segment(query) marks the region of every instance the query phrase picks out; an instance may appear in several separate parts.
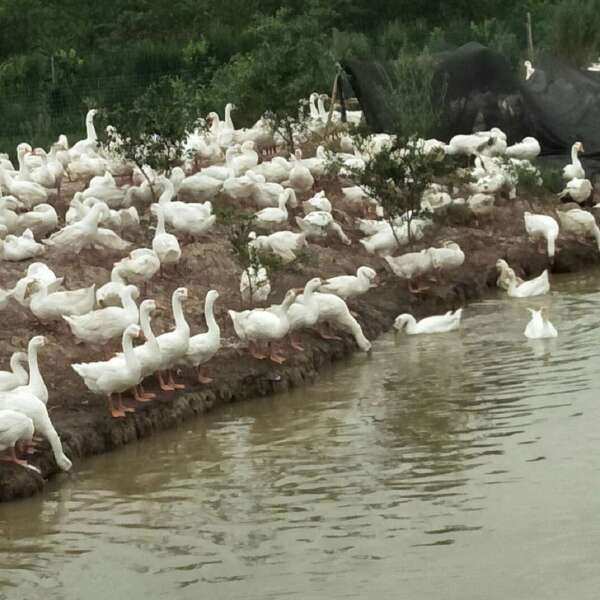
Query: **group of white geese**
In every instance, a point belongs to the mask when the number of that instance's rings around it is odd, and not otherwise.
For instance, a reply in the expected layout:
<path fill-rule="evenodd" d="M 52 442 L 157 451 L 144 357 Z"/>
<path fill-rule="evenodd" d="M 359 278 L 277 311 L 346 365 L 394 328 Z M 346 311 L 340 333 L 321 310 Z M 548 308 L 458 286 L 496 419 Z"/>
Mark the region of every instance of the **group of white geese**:
<path fill-rule="evenodd" d="M 212 308 L 220 295 L 213 289 L 205 297 L 206 331 L 192 335 L 183 310 L 188 290 L 181 286 L 172 293 L 173 330 L 155 336 L 151 325 L 157 302 L 146 298 L 138 305 L 141 285 L 178 263 L 183 255 L 179 240 L 202 237 L 215 225 L 212 203 L 219 195 L 256 203 L 255 230 L 248 238 L 249 250 L 258 257 L 270 252 L 286 263 L 296 260 L 296 253 L 313 240 L 334 236 L 347 246 L 353 243 L 333 216 L 336 207 L 314 183 L 326 172 L 329 152 L 320 146 L 313 157 L 303 159 L 302 152 L 262 160 L 256 148 L 278 144 L 262 119 L 248 129 L 235 129 L 231 115 L 234 105 L 227 104 L 224 121 L 211 112 L 209 133 L 195 131 L 185 140 L 188 160 L 167 176 L 132 167 L 109 148 L 100 148 L 94 126 L 94 109 L 86 114 L 86 137 L 70 147 L 63 134 L 48 152 L 22 142 L 17 148 L 18 167 L 5 156 L 0 157 L 0 260 L 28 261 L 49 252 L 73 254 L 87 248 L 124 252 L 122 258 L 114 263 L 110 280 L 100 287 L 65 290 L 62 281 L 45 262 L 32 262 L 11 290 L 0 290 L 0 310 L 15 301 L 28 308 L 43 325 L 66 321 L 74 337 L 88 345 L 103 348 L 121 337 L 122 351 L 104 361 L 71 365 L 92 392 L 106 397 L 111 417 L 122 418 L 135 409 L 122 402 L 122 393 L 130 391 L 136 402 L 149 402 L 155 397 L 143 388 L 144 379 L 156 375 L 161 389 L 166 392 L 185 387 L 174 381 L 174 371 L 184 366 L 198 369 L 198 382 L 211 382 L 204 365 L 221 349 L 221 333 Z M 356 274 L 308 281 L 302 290 L 289 290 L 280 304 L 229 313 L 236 333 L 255 358 L 284 362 L 281 345 L 287 337 L 295 350 L 303 350 L 296 333 L 303 328 L 329 324 L 352 335 L 362 351 L 372 348 L 346 302 L 377 285 L 376 270 L 362 265 Z M 364 237 L 360 242 L 367 252 L 384 257 L 393 273 L 408 281 L 410 292 L 419 293 L 422 278 L 460 267 L 466 258 L 458 244 L 448 240 L 439 247 L 392 256 L 409 241 L 408 221 L 386 221 L 376 200 L 355 184 L 350 173 L 392 141 L 389 135 L 373 135 L 363 155 L 356 149 L 350 136 L 343 134 L 337 158 L 349 169 L 338 172 L 343 191 L 337 207 L 349 206 L 362 215 L 357 224 Z M 418 140 L 424 153 L 462 154 L 475 157 L 464 199 L 454 190 L 434 183 L 423 195 L 422 205 L 431 214 L 462 203 L 479 218 L 489 214 L 500 191 L 514 197 L 516 167 L 535 170 L 531 163 L 541 150 L 533 137 L 509 147 L 501 129 L 453 137 L 448 144 L 435 140 Z M 9 371 L 0 372 L 0 451 L 5 451 L 5 459 L 30 467 L 19 455 L 32 452 L 34 432 L 49 441 L 58 466 L 65 471 L 72 467 L 46 409 L 49 395 L 36 359 L 47 340 L 38 334 L 29 341 L 27 352 L 14 352 Z M 504 260 L 498 260 L 499 284 L 513 297 L 529 297 L 549 292 L 548 271 L 524 283 Z M 398 315 L 394 326 L 411 334 L 447 332 L 460 327 L 461 310 L 416 321 L 411 314 Z M 552 216 L 525 213 L 525 229 L 530 237 L 545 245 L 552 262 L 560 226 Z M 567 184 L 563 195 L 582 203 L 592 192 L 578 156 L 583 147 L 577 142 L 564 173 Z M 271 288 L 265 268 L 247 268 L 242 275 L 239 291 L 247 301 L 265 303 Z M 593 235 L 600 246 L 600 233 L 590 212 L 575 208 L 559 213 L 563 229 L 584 236 Z M 147 225 L 146 208 L 157 221 L 151 247 L 130 250 L 126 232 Z M 310 96 L 310 129 L 316 131 L 341 118 L 337 111 L 326 112 L 321 95 Z M 55 206 L 63 179 L 86 181 L 85 190 L 75 193 L 65 214 L 58 216 Z M 525 333 L 532 338 L 557 334 L 539 311 L 535 311 Z M 410 221 L 412 239 L 421 239 L 433 220 L 422 215 Z M 306 198 L 301 204 L 302 216 L 295 216 L 296 231 L 292 230 L 288 208 L 298 207 L 298 195 Z M 114 177 L 130 175 L 132 184 L 120 187 Z M 360 121 L 361 113 L 349 113 L 350 120 Z M 146 341 L 133 346 L 142 332 Z M 159 192 L 158 202 L 154 202 L 153 188 Z M 196 165 L 205 165 L 191 175 Z"/>

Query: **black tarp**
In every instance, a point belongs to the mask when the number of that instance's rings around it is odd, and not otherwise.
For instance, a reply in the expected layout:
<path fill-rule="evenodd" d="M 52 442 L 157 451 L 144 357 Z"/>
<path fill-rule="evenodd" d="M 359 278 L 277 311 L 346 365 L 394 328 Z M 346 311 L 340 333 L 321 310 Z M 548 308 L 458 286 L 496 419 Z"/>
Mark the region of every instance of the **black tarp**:
<path fill-rule="evenodd" d="M 434 98 L 443 98 L 444 108 L 440 127 L 430 134 L 447 142 L 453 135 L 498 127 L 507 133 L 510 144 L 533 135 L 539 140 L 543 155 L 568 155 L 573 142 L 581 140 L 587 153 L 584 158 L 595 173 L 600 165 L 595 159 L 600 159 L 600 76 L 596 73 L 579 70 L 552 58 L 544 58 L 534 63 L 535 72 L 529 80 L 525 81 L 522 73 L 516 73 L 504 56 L 477 43 L 470 43 L 457 49 L 436 55 L 436 69 L 433 81 Z M 369 124 L 375 132 L 393 132 L 393 102 L 389 102 L 393 89 L 388 71 L 389 66 L 378 62 L 348 61 L 341 63 Z"/>

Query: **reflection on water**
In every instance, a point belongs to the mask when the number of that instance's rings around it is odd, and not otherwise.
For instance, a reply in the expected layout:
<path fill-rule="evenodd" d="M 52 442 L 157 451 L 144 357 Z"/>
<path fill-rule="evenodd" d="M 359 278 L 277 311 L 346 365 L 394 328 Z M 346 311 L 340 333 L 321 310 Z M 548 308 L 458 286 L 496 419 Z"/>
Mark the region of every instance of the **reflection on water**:
<path fill-rule="evenodd" d="M 229 406 L 191 424 L 115 453 L 79 463 L 73 474 L 49 484 L 45 496 L 0 507 L 0 598 L 66 599 L 141 598 L 199 598 L 202 591 L 214 598 L 394 598 L 499 599 L 595 598 L 600 587 L 600 535 L 597 450 L 600 446 L 599 407 L 600 277 L 595 273 L 559 281 L 552 295 L 534 301 L 495 299 L 468 306 L 461 331 L 443 336 L 387 336 L 376 344 L 371 358 L 361 356 L 325 374 L 318 384 L 285 395 Z M 529 306 L 546 306 L 560 334 L 557 340 L 529 341 L 523 337 Z"/>

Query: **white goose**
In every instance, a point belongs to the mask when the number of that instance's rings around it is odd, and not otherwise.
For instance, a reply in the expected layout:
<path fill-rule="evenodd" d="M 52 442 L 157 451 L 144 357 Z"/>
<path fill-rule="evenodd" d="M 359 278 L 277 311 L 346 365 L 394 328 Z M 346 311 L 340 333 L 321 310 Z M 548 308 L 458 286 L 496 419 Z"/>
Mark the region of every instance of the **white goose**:
<path fill-rule="evenodd" d="M 546 239 L 547 255 L 551 262 L 553 262 L 556 250 L 556 242 L 559 232 L 559 226 L 555 219 L 547 215 L 533 214 L 525 211 L 524 216 L 525 228 L 531 240 L 537 240 L 538 244 L 538 252 L 544 253 L 540 245 Z"/>
<path fill-rule="evenodd" d="M 384 258 L 390 267 L 393 273 L 399 278 L 408 280 L 408 288 L 411 293 L 419 293 L 426 289 L 418 285 L 418 280 L 421 276 L 425 275 L 433 270 L 432 256 L 430 250 L 423 250 L 419 252 L 406 253 L 397 257 L 385 256 Z"/>
<path fill-rule="evenodd" d="M 303 218 L 298 216 L 295 219 L 298 226 L 308 239 L 315 238 L 322 238 L 327 236 L 328 232 L 332 232 L 336 234 L 342 242 L 347 245 L 351 245 L 351 241 L 346 235 L 339 224 L 335 221 L 331 213 L 324 211 L 315 211 L 307 214 Z"/>
<path fill-rule="evenodd" d="M 151 326 L 151 316 L 157 307 L 154 300 L 148 299 L 142 302 L 140 306 L 140 323 L 143 334 L 146 339 L 145 343 L 134 348 L 134 353 L 140 364 L 141 370 L 141 379 L 138 385 L 133 388 L 134 397 L 137 401 L 144 402 L 151 400 L 155 397 L 155 394 L 146 392 L 143 387 L 143 379 L 154 374 L 159 370 L 161 363 L 160 349 L 158 343 Z"/>
<path fill-rule="evenodd" d="M 159 203 L 163 210 L 165 218 L 165 223 L 169 224 L 175 228 L 175 230 L 187 235 L 198 236 L 205 234 L 216 222 L 216 216 L 212 214 L 212 205 L 210 201 L 207 201 L 202 204 L 198 203 L 189 203 L 171 200 L 175 194 L 173 183 L 164 177 L 158 180 L 163 186 L 163 191 L 160 196 Z"/>
<path fill-rule="evenodd" d="M 243 200 L 251 197 L 256 188 L 257 184 L 255 179 L 255 175 L 252 171 L 248 171 L 244 175 L 227 179 L 223 184 L 222 193 L 231 198 L 237 200 Z"/>
<path fill-rule="evenodd" d="M 510 267 L 506 261 L 502 259 L 498 259 L 496 262 L 496 267 L 499 273 L 497 278 L 496 285 L 502 289 L 508 290 L 513 280 L 519 285 L 524 282 L 521 278 L 517 277 L 515 271 Z"/>
<path fill-rule="evenodd" d="M 278 207 L 268 207 L 263 209 L 255 214 L 255 218 L 256 224 L 266 229 L 271 229 L 283 226 L 288 220 L 288 216 L 287 203 L 290 201 L 291 197 L 290 191 L 286 190 L 279 196 L 278 203 Z"/>
<path fill-rule="evenodd" d="M 76 315 L 63 317 L 68 324 L 74 336 L 83 342 L 99 346 L 105 344 L 110 340 L 121 335 L 130 324 L 138 324 L 139 318 L 139 311 L 134 299 L 138 291 L 135 286 L 131 285 L 125 288 L 121 294 L 122 307 L 109 307 L 93 311 L 77 316 Z"/>
<path fill-rule="evenodd" d="M 154 237 L 152 243 L 152 249 L 158 257 L 162 266 L 165 265 L 177 264 L 181 258 L 182 252 L 177 237 L 174 235 L 166 232 L 165 225 L 165 220 L 163 208 L 159 204 L 155 204 L 151 208 L 152 213 L 156 216 L 158 221 Z"/>
<path fill-rule="evenodd" d="M 30 211 L 19 215 L 17 225 L 15 229 L 16 233 L 20 233 L 30 229 L 35 236 L 42 237 L 55 230 L 58 226 L 58 216 L 53 206 L 43 203 L 37 205 Z"/>
<path fill-rule="evenodd" d="M 568 181 L 563 191 L 558 194 L 558 197 L 562 199 L 569 198 L 579 204 L 584 202 L 592 195 L 593 189 L 591 181 L 587 179 L 580 179 L 576 178 Z"/>
<path fill-rule="evenodd" d="M 99 288 L 96 292 L 96 300 L 99 306 L 103 307 L 112 306 L 120 306 L 121 302 L 121 295 L 128 283 L 125 276 L 126 270 L 120 263 L 116 263 L 112 269 L 110 281 Z M 139 298 L 139 289 L 135 298 Z"/>
<path fill-rule="evenodd" d="M 507 147 L 505 154 L 506 156 L 523 160 L 534 160 L 541 153 L 541 148 L 537 139 L 533 137 L 525 137 L 522 141 Z"/>
<path fill-rule="evenodd" d="M 585 179 L 585 171 L 578 156 L 579 152 L 584 152 L 583 144 L 578 141 L 573 144 L 571 151 L 571 163 L 567 165 L 563 168 L 563 179 L 568 181 L 574 179 Z"/>
<path fill-rule="evenodd" d="M 315 326 L 318 322 L 320 313 L 318 300 L 314 295 L 323 282 L 320 278 L 313 278 L 306 283 L 302 294 L 288 309 L 287 313 L 290 325 L 290 335 L 291 346 L 298 351 L 303 351 L 304 349 L 300 344 L 294 333 L 299 329 Z"/>
<path fill-rule="evenodd" d="M 94 117 L 97 113 L 97 109 L 92 109 L 87 112 L 85 120 L 86 132 L 86 137 L 75 144 L 69 149 L 69 156 L 71 161 L 78 159 L 83 154 L 94 154 L 97 150 L 97 136 L 93 121 Z"/>
<path fill-rule="evenodd" d="M 345 275 L 326 279 L 319 288 L 320 292 L 334 294 L 345 300 L 349 298 L 358 296 L 367 292 L 371 288 L 378 286 L 375 282 L 377 275 L 375 270 L 366 266 L 362 266 L 358 268 L 355 276 L 351 276 Z"/>
<path fill-rule="evenodd" d="M 122 259 L 113 266 L 118 268 L 120 273 L 128 280 L 136 278 L 142 280 L 145 284 L 159 271 L 161 263 L 159 257 L 152 249 L 146 248 L 139 248 L 132 251 L 129 256 Z"/>
<path fill-rule="evenodd" d="M 106 204 L 99 202 L 92 207 L 82 220 L 70 224 L 43 241 L 46 245 L 58 248 L 63 251 L 75 253 L 89 247 L 98 247 L 123 251 L 131 244 L 122 239 L 113 231 L 99 226 L 100 221 L 108 216 L 109 210 Z"/>
<path fill-rule="evenodd" d="M 24 276 L 17 283 L 13 289 L 11 295 L 21 306 L 28 307 L 30 303 L 30 299 L 29 295 L 31 285 L 35 280 L 42 286 L 46 286 L 49 293 L 60 290 L 63 282 L 63 278 L 57 278 L 53 271 L 43 262 L 36 262 L 30 264 Z"/>
<path fill-rule="evenodd" d="M 314 185 L 314 178 L 309 169 L 301 163 L 301 152 L 298 150 L 296 156 L 292 155 L 290 158 L 290 162 L 292 166 L 287 181 L 282 184 L 286 187 L 292 187 L 297 193 L 308 192 Z"/>
<path fill-rule="evenodd" d="M 253 181 L 252 194 L 252 198 L 259 208 L 264 208 L 278 205 L 279 196 L 286 190 L 279 183 L 267 182 L 265 178 L 262 174 L 258 174 L 252 171 L 248 171 L 246 175 Z M 290 206 L 294 206 L 297 201 L 290 201 Z M 294 191 L 290 187 L 290 191 Z"/>
<path fill-rule="evenodd" d="M 438 271 L 448 271 L 461 267 L 465 260 L 465 254 L 456 242 L 448 241 L 443 243 L 442 248 L 437 248 L 433 247 L 429 249 L 431 256 L 433 268 Z"/>
<path fill-rule="evenodd" d="M 417 322 L 411 314 L 405 313 L 400 315 L 395 319 L 394 326 L 396 330 L 401 331 L 405 328 L 407 334 L 411 335 L 422 334 L 430 334 L 451 332 L 459 328 L 462 314 L 462 308 L 455 311 L 449 311 L 444 315 L 427 317 Z"/>
<path fill-rule="evenodd" d="M 181 183 L 178 194 L 182 197 L 188 197 L 194 200 L 204 201 L 213 199 L 221 190 L 223 186 L 223 181 L 197 173 L 197 174 L 185 178 Z"/>
<path fill-rule="evenodd" d="M 231 163 L 235 175 L 238 176 L 257 166 L 259 159 L 257 152 L 255 150 L 255 144 L 251 139 L 242 143 L 239 155 L 233 156 Z"/>
<path fill-rule="evenodd" d="M 0 410 L 13 410 L 25 415 L 31 419 L 33 423 L 35 432 L 46 438 L 50 444 L 57 464 L 60 469 L 67 471 L 72 467 L 72 463 L 64 453 L 60 439 L 51 421 L 46 407 L 42 401 L 32 394 L 24 391 L 18 392 L 11 391 L 0 393 Z"/>
<path fill-rule="evenodd" d="M 579 208 L 575 208 L 570 210 L 558 213 L 560 224 L 564 231 L 583 237 L 594 237 L 600 251 L 600 229 L 597 225 L 593 214 Z"/>
<path fill-rule="evenodd" d="M 248 245 L 260 252 L 270 252 L 281 258 L 285 264 L 292 262 L 296 259 L 296 252 L 307 246 L 306 237 L 306 233 L 297 233 L 290 231 L 281 231 L 266 235 L 258 236 L 252 231 L 249 237 L 250 241 Z"/>
<path fill-rule="evenodd" d="M 31 259 L 44 253 L 45 249 L 43 245 L 36 242 L 33 234 L 30 229 L 26 229 L 21 236 L 7 235 L 4 239 L 0 239 L 0 257 L 6 261 L 17 262 Z"/>
<path fill-rule="evenodd" d="M 27 354 L 23 352 L 15 352 L 11 355 L 10 362 L 11 371 L 0 371 L 0 391 L 7 391 L 23 385 L 27 384 L 29 377 L 27 370 L 24 369 L 23 364 L 27 362 L 28 358 Z"/>
<path fill-rule="evenodd" d="M 172 296 L 172 307 L 175 324 L 175 330 L 161 335 L 156 338 L 159 346 L 161 359 L 160 368 L 158 371 L 158 378 L 160 386 L 163 391 L 171 391 L 181 388 L 185 388 L 185 385 L 175 383 L 171 369 L 186 355 L 189 345 L 190 333 L 190 329 L 184 314 L 182 304 L 188 297 L 188 293 L 187 289 L 182 287 L 175 290 Z M 167 372 L 168 381 L 164 382 L 163 372 Z"/>
<path fill-rule="evenodd" d="M 38 365 L 38 351 L 46 345 L 47 341 L 44 336 L 35 336 L 28 342 L 28 360 L 29 378 L 28 383 L 22 385 L 14 388 L 13 393 L 23 392 L 31 394 L 47 405 L 49 397 L 48 390 Z"/>
<path fill-rule="evenodd" d="M 271 161 L 263 162 L 252 171 L 263 176 L 264 176 L 266 181 L 280 184 L 288 179 L 292 165 L 283 157 L 276 156 Z"/>
<path fill-rule="evenodd" d="M 19 220 L 19 215 L 15 212 L 20 203 L 16 198 L 9 196 L 0 197 L 0 225 L 3 225 L 6 229 L 8 233 L 15 233 L 17 229 Z"/>
<path fill-rule="evenodd" d="M 342 298 L 333 294 L 327 294 L 316 292 L 312 297 L 318 302 L 319 310 L 319 316 L 318 323 L 331 325 L 349 333 L 353 336 L 359 348 L 365 352 L 369 352 L 371 348 L 371 344 L 364 334 L 360 325 L 352 315 L 345 302 Z M 327 336 L 323 333 L 321 334 L 325 339 L 332 336 Z M 302 302 L 302 298 L 299 298 L 298 302 Z"/>
<path fill-rule="evenodd" d="M 239 149 L 236 145 L 232 147 L 228 148 L 225 154 L 225 165 L 212 165 L 200 170 L 200 174 L 209 177 L 219 180 L 225 181 L 236 176 L 233 166 L 233 158 L 239 153 Z"/>
<path fill-rule="evenodd" d="M 27 461 L 18 459 L 16 455 L 15 448 L 20 442 L 30 446 L 32 442 L 34 431 L 34 426 L 33 421 L 23 413 L 13 410 L 4 409 L 0 411 L 0 452 L 4 452 L 8 451 L 8 456 L 0 459 L 0 460 L 12 462 L 23 466 L 27 465 Z"/>
<path fill-rule="evenodd" d="M 556 329 L 550 321 L 545 318 L 545 309 L 543 308 L 536 310 L 529 308 L 527 309 L 531 314 L 531 319 L 525 328 L 524 335 L 530 339 L 536 339 L 555 338 L 558 334 Z"/>
<path fill-rule="evenodd" d="M 30 285 L 33 292 L 31 296 L 29 306 L 31 311 L 40 322 L 46 323 L 52 321 L 60 321 L 64 316 L 83 315 L 88 313 L 94 308 L 95 302 L 95 285 L 85 288 L 69 291 L 59 291 L 49 292 L 48 285 L 32 279 Z"/>
<path fill-rule="evenodd" d="M 198 370 L 198 382 L 205 384 L 211 383 L 212 379 L 203 370 L 203 366 L 217 353 L 221 346 L 220 328 L 214 316 L 214 305 L 219 296 L 217 290 L 209 290 L 205 299 L 205 308 L 204 313 L 208 329 L 207 331 L 193 336 L 189 338 L 189 342 L 188 349 L 183 359 L 183 363 Z"/>
<path fill-rule="evenodd" d="M 0 167 L 0 187 L 8 194 L 18 199 L 27 209 L 31 209 L 38 204 L 47 203 L 48 199 L 48 193 L 41 185 L 28 181 L 22 181 L 12 178 L 7 171 Z"/>
<path fill-rule="evenodd" d="M 548 272 L 546 269 L 537 277 L 528 281 L 519 281 L 512 270 L 512 274 L 508 275 L 509 279 L 509 285 L 507 290 L 509 297 L 519 298 L 532 297 L 545 294 L 550 291 L 550 286 Z"/>
<path fill-rule="evenodd" d="M 268 356 L 261 352 L 259 346 L 260 342 L 267 342 L 270 350 L 269 358 L 274 362 L 281 364 L 287 360 L 278 353 L 273 346 L 275 342 L 282 340 L 288 333 L 290 328 L 290 323 L 287 315 L 287 311 L 296 298 L 297 292 L 293 290 L 289 290 L 281 304 L 272 306 L 267 309 L 256 309 L 238 312 L 232 310 L 228 311 L 236 333 L 240 340 L 248 342 L 251 355 L 258 359 L 263 359 Z"/>
<path fill-rule="evenodd" d="M 141 328 L 137 325 L 131 324 L 123 331 L 122 336 L 123 357 L 118 357 L 102 362 L 72 364 L 71 366 L 83 380 L 85 384 L 93 393 L 107 396 L 109 410 L 113 418 L 125 417 L 127 412 L 133 412 L 134 408 L 123 406 L 121 394 L 128 389 L 135 387 L 141 380 L 141 365 L 133 350 L 132 339 L 139 336 Z M 113 394 L 117 394 L 117 405 L 113 403 Z"/>
<path fill-rule="evenodd" d="M 325 211 L 331 213 L 332 209 L 331 203 L 324 193 L 326 192 L 322 190 L 316 194 L 308 200 L 302 203 L 303 209 L 305 214 L 315 211 Z"/>

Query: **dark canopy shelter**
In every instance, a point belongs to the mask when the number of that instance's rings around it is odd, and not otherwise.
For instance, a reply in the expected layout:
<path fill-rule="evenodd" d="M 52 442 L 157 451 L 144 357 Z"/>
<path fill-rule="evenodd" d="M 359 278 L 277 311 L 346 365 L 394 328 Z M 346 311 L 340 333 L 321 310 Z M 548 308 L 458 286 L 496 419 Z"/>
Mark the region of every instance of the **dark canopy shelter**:
<path fill-rule="evenodd" d="M 446 141 L 454 135 L 498 127 L 507 133 L 510 144 L 528 136 L 534 136 L 540 141 L 543 155 L 566 155 L 575 141 L 582 141 L 588 158 L 600 158 L 600 77 L 595 73 L 579 70 L 551 58 L 542 59 L 534 65 L 535 73 L 526 81 L 514 72 L 509 62 L 500 54 L 476 43 L 470 43 L 455 50 L 442 53 L 436 56 L 437 65 L 433 81 L 433 93 L 444 105 L 441 126 L 430 134 Z M 368 124 L 376 131 L 393 132 L 393 102 L 388 101 L 394 93 L 387 65 L 377 62 L 364 62 L 349 60 L 341 64 L 362 107 Z M 593 160 L 589 165 L 593 172 L 597 170 Z"/>

